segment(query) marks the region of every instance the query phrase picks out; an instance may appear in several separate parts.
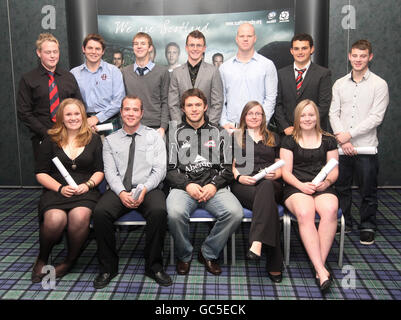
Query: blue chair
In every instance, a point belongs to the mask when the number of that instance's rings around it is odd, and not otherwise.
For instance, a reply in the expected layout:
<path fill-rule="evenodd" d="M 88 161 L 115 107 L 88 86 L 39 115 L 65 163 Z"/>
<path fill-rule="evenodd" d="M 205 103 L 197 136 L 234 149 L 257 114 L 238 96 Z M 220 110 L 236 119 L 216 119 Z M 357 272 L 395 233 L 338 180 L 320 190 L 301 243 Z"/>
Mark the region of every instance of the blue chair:
<path fill-rule="evenodd" d="M 139 212 L 135 210 L 132 210 L 122 216 L 117 220 L 113 224 L 118 227 L 116 228 L 117 242 L 117 247 L 120 247 L 121 241 L 121 234 L 120 236 L 121 228 L 119 227 L 126 226 L 131 226 L 133 225 L 142 226 L 146 225 L 146 221 L 143 217 Z M 102 193 L 103 194 L 106 190 L 107 184 L 105 179 L 103 179 L 103 181 L 99 184 L 98 188 L 101 194 Z M 91 222 L 90 226 L 93 227 L 93 223 Z"/>
<path fill-rule="evenodd" d="M 235 233 L 234 233 L 231 238 L 231 249 L 232 265 L 235 265 L 236 261 L 236 257 L 235 248 L 236 248 L 235 241 Z M 244 208 L 244 216 L 242 220 L 242 222 L 246 222 L 250 223 L 252 220 L 252 215 L 253 215 L 252 211 L 246 208 Z M 280 220 L 284 220 L 289 218 L 285 216 L 284 211 L 285 211 L 283 206 L 279 205 L 278 206 L 278 211 Z M 289 223 L 284 223 L 284 254 L 285 254 L 287 246 L 286 239 L 287 239 L 286 234 L 286 229 L 285 229 L 288 224 Z"/>
<path fill-rule="evenodd" d="M 291 225 L 291 221 L 297 222 L 297 217 L 286 208 L 285 211 L 284 216 L 287 217 L 284 221 L 284 233 L 286 238 L 284 242 L 287 246 L 284 251 L 285 253 L 285 263 L 288 267 L 289 263 L 290 253 L 290 243 Z M 340 236 L 339 253 L 338 264 L 340 268 L 343 266 L 343 253 L 344 249 L 345 227 L 345 220 L 341 209 L 338 209 L 337 220 L 340 220 L 340 228 L 341 226 Z M 316 213 L 315 219 L 315 223 L 320 220 L 320 216 Z"/>
<path fill-rule="evenodd" d="M 209 222 L 215 222 L 216 218 L 206 210 L 201 208 L 197 208 L 190 216 L 190 223 Z M 170 233 L 170 264 L 174 265 L 175 264 L 174 257 L 174 239 L 172 235 Z M 223 255 L 224 253 L 224 264 L 227 264 L 227 243 L 224 248 Z"/>

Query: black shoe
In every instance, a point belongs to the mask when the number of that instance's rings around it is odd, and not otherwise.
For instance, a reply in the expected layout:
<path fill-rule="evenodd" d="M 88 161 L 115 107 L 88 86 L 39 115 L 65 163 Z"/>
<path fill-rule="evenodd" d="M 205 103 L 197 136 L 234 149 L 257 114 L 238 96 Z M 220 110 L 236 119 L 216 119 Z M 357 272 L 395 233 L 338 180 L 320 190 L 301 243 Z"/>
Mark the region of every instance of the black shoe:
<path fill-rule="evenodd" d="M 322 293 L 326 291 L 331 285 L 331 279 L 329 278 L 326 280 L 325 280 L 321 285 L 319 281 L 319 286 L 320 290 Z"/>
<path fill-rule="evenodd" d="M 43 261 L 39 261 L 39 258 L 37 258 L 33 266 L 31 274 L 31 279 L 32 283 L 39 283 L 43 280 L 42 279 L 46 274 L 41 272 L 42 269 L 45 264 Z M 39 272 L 36 270 L 40 270 Z"/>
<path fill-rule="evenodd" d="M 207 260 L 203 255 L 201 251 L 199 251 L 198 256 L 198 260 L 201 264 L 205 265 L 206 270 L 214 275 L 219 275 L 223 272 L 222 271 L 219 265 L 216 260 Z"/>
<path fill-rule="evenodd" d="M 247 259 L 254 261 L 259 261 L 261 257 L 262 256 L 258 255 L 249 249 L 246 255 Z"/>
<path fill-rule="evenodd" d="M 93 283 L 94 288 L 97 289 L 101 289 L 107 286 L 110 282 L 117 274 L 104 273 L 100 273 L 95 279 Z"/>
<path fill-rule="evenodd" d="M 278 283 L 282 282 L 282 272 L 278 275 L 273 275 L 269 272 L 268 271 L 268 276 L 274 283 Z"/>
<path fill-rule="evenodd" d="M 172 281 L 169 275 L 162 270 L 157 272 L 149 271 L 145 271 L 145 276 L 147 276 L 156 281 L 159 285 L 164 286 L 170 286 L 172 285 Z"/>
<path fill-rule="evenodd" d="M 375 233 L 371 231 L 361 231 L 360 234 L 360 243 L 364 245 L 372 245 L 375 241 Z"/>

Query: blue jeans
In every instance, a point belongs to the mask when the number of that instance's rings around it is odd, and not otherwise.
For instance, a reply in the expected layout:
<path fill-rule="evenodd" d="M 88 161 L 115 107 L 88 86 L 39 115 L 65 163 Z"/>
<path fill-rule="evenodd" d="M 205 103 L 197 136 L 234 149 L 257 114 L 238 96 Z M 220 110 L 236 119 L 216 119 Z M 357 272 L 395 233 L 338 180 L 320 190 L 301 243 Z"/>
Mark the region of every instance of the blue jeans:
<path fill-rule="evenodd" d="M 376 222 L 376 214 L 378 205 L 377 194 L 378 159 L 377 155 L 364 155 L 348 156 L 344 155 L 339 157 L 339 176 L 336 182 L 335 186 L 339 200 L 339 205 L 343 212 L 346 224 L 352 228 L 351 206 L 352 204 L 352 192 L 351 188 L 353 180 L 354 172 L 356 175 L 357 183 L 362 200 L 360 208 L 360 224 L 359 229 L 364 230 L 375 231 L 377 227 Z"/>
<path fill-rule="evenodd" d="M 201 251 L 206 260 L 213 260 L 218 258 L 228 239 L 236 230 L 242 221 L 243 215 L 243 209 L 240 203 L 234 195 L 228 190 L 224 188 L 217 191 L 215 195 L 206 202 L 199 203 L 189 195 L 186 191 L 179 189 L 172 189 L 169 194 L 166 201 L 168 216 L 168 222 L 169 230 L 174 238 L 174 244 L 177 257 L 180 261 L 189 262 L 192 258 L 193 247 L 189 239 L 190 238 L 189 223 L 190 215 L 199 207 L 205 209 L 216 218 L 216 222 L 202 246 Z"/>

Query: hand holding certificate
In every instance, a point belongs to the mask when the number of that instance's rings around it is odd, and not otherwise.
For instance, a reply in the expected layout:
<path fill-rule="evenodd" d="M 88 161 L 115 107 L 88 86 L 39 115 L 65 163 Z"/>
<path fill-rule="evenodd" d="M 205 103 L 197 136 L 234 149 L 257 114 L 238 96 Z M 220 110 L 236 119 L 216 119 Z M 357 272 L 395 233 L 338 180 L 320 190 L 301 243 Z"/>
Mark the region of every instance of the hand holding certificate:
<path fill-rule="evenodd" d="M 361 154 L 370 155 L 377 154 L 377 148 L 375 147 L 356 147 L 354 148 L 357 154 Z M 344 155 L 344 152 L 340 146 L 338 149 L 339 155 Z"/>
<path fill-rule="evenodd" d="M 59 159 L 60 158 L 56 157 L 52 159 L 53 163 L 54 163 L 61 174 L 69 185 L 75 188 L 79 187 L 78 186 L 66 169 Z"/>
<path fill-rule="evenodd" d="M 335 159 L 333 158 L 329 160 L 329 161 L 322 169 L 317 176 L 313 179 L 312 183 L 316 185 L 317 185 L 324 180 L 329 173 L 338 165 L 338 161 Z"/>
<path fill-rule="evenodd" d="M 266 168 L 265 168 L 255 175 L 252 177 L 257 181 L 261 179 L 267 174 L 274 171 L 279 168 L 283 166 L 284 166 L 285 163 L 284 160 L 279 160 L 270 166 Z"/>

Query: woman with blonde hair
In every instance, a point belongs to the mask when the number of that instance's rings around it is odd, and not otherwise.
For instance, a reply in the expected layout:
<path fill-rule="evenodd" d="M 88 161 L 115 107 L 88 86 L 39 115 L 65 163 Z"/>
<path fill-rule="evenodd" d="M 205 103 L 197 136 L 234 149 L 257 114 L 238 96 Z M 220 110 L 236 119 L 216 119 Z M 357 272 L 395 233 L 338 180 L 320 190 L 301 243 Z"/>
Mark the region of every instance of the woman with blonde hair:
<path fill-rule="evenodd" d="M 56 122 L 52 129 L 48 130 L 48 136 L 41 144 L 35 170 L 37 180 L 44 188 L 38 206 L 40 229 L 39 236 L 40 250 L 32 271 L 31 279 L 33 283 L 40 282 L 44 275 L 42 269 L 47 263 L 49 255 L 53 247 L 62 236 L 64 230 L 67 226 L 68 248 L 68 253 L 65 261 L 55 267 L 56 278 L 61 278 L 69 271 L 78 257 L 81 249 L 88 235 L 91 212 L 94 208 L 100 195 L 95 187 L 104 179 L 102 153 L 102 145 L 100 137 L 88 127 L 84 105 L 80 100 L 69 98 L 62 101 L 56 113 Z M 51 160 L 57 156 L 78 186 L 74 187 L 67 185 L 64 178 Z"/>
<path fill-rule="evenodd" d="M 256 101 L 250 101 L 245 105 L 240 118 L 240 128 L 234 132 L 234 150 L 233 173 L 236 181 L 231 185 L 231 190 L 245 208 L 252 210 L 252 219 L 249 237 L 250 247 L 246 255 L 249 260 L 259 260 L 262 252 L 262 247 L 266 251 L 266 268 L 270 279 L 276 283 L 282 281 L 282 266 L 283 260 L 280 242 L 280 225 L 277 202 L 281 201 L 282 188 L 281 175 L 281 168 L 264 176 L 261 180 L 257 181 L 253 178 L 255 174 L 279 160 L 279 149 L 280 143 L 279 136 L 271 132 L 267 128 L 265 113 L 260 103 Z"/>
<path fill-rule="evenodd" d="M 316 272 L 316 281 L 322 292 L 329 288 L 332 279 L 330 273 L 327 269 L 325 262 L 333 242 L 335 236 L 337 225 L 338 200 L 333 185 L 338 176 L 338 167 L 334 168 L 323 181 L 316 185 L 311 182 L 330 159 L 338 159 L 337 143 L 334 137 L 321 129 L 318 108 L 313 101 L 307 99 L 300 102 L 294 111 L 294 129 L 292 135 L 285 137 L 282 142 L 280 153 L 280 158 L 286 162 L 281 173 L 285 182 L 283 199 L 286 206 L 296 217 L 298 222 L 300 235 L 306 250 Z M 315 217 L 316 211 L 320 217 L 320 222 L 317 229 L 315 225 Z"/>

